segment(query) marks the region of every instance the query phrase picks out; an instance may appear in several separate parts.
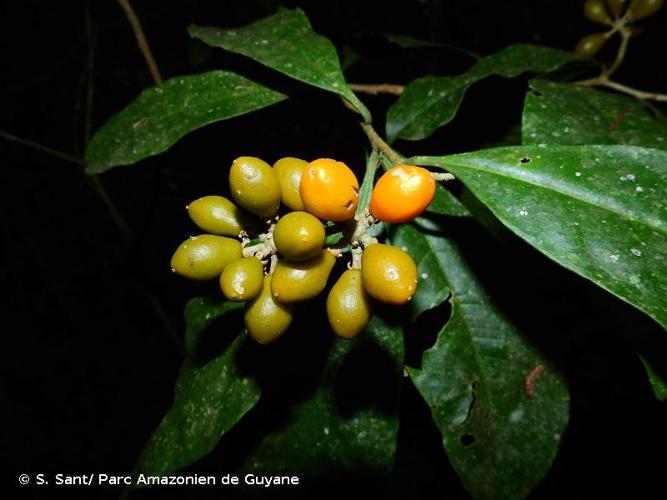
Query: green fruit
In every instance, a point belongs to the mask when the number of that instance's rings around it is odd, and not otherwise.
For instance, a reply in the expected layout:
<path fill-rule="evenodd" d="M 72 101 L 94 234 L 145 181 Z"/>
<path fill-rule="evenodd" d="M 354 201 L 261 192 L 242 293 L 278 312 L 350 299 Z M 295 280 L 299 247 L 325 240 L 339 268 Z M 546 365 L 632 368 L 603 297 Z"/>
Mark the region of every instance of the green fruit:
<path fill-rule="evenodd" d="M 270 165 L 258 158 L 252 157 L 239 157 L 233 162 L 229 175 L 229 184 L 232 196 L 237 203 L 249 211 L 263 218 L 269 218 L 276 214 L 280 203 L 281 192 L 277 174 Z"/>
<path fill-rule="evenodd" d="M 322 250 L 318 256 L 306 261 L 298 262 L 293 262 L 285 260 L 279 262 L 275 267 L 271 284 L 271 288 L 274 298 L 283 303 L 290 303 L 304 301 L 314 298 L 323 291 L 336 260 L 332 253 L 327 250 Z"/>
<path fill-rule="evenodd" d="M 584 16 L 591 21 L 602 24 L 608 24 L 612 21 L 608 13 L 602 0 L 587 0 L 584 4 Z"/>
<path fill-rule="evenodd" d="M 304 211 L 304 206 L 299 193 L 299 189 L 302 173 L 308 162 L 297 158 L 285 157 L 274 163 L 273 167 L 277 174 L 281 190 L 281 200 L 282 204 L 295 211 Z"/>
<path fill-rule="evenodd" d="M 232 202 L 228 199 L 221 196 L 214 196 L 212 195 L 203 197 L 193 201 L 186 207 L 193 222 L 200 228 L 208 233 L 220 235 L 238 236 L 243 228 L 243 214 L 239 208 Z"/>
<path fill-rule="evenodd" d="M 262 262 L 258 259 L 254 257 L 243 257 L 227 264 L 222 272 L 220 276 L 220 286 L 224 295 L 228 300 L 235 301 L 243 301 L 252 299 L 260 293 L 262 286 L 264 275 Z"/>
<path fill-rule="evenodd" d="M 330 290 L 326 303 L 327 317 L 332 328 L 337 335 L 344 338 L 352 338 L 365 328 L 370 319 L 372 303 L 371 299 L 363 287 L 361 271 L 356 269 L 349 269 L 344 272 Z"/>
<path fill-rule="evenodd" d="M 173 272 L 189 278 L 203 280 L 217 278 L 229 262 L 242 257 L 242 247 L 239 241 L 227 237 L 204 234 L 199 236 L 192 237 L 182 243 L 176 250 L 171 259 L 171 267 Z"/>
<path fill-rule="evenodd" d="M 624 10 L 627 2 L 627 0 L 607 0 L 607 5 L 609 9 L 613 16 L 617 18 L 620 17 Z"/>
<path fill-rule="evenodd" d="M 607 39 L 604 33 L 594 33 L 596 34 L 591 34 L 584 37 L 578 42 L 575 49 L 578 54 L 585 57 L 592 57 L 600 51 Z"/>
<path fill-rule="evenodd" d="M 365 289 L 372 297 L 382 302 L 399 305 L 408 302 L 415 293 L 418 281 L 416 265 L 410 255 L 398 248 L 389 245 L 376 243 L 366 247 L 362 254 L 361 268 L 362 282 Z"/>
<path fill-rule="evenodd" d="M 324 244 L 325 238 L 325 232 L 324 227 L 320 220 L 314 216 L 306 212 L 300 212 L 299 211 L 289 213 L 282 217 L 277 223 L 274 229 L 273 236 L 276 247 L 282 256 L 289 260 L 296 261 L 301 261 L 309 259 L 319 254 Z"/>
<path fill-rule="evenodd" d="M 271 286 L 272 276 L 266 276 L 263 280 L 261 291 L 254 299 L 247 304 L 244 316 L 245 325 L 251 337 L 261 344 L 266 344 L 276 339 L 286 331 L 290 325 L 293 317 L 291 305 L 286 304 L 282 304 L 275 301 L 271 293 Z"/>
<path fill-rule="evenodd" d="M 663 0 L 634 0 L 630 8 L 630 12 L 632 19 L 637 20 L 645 18 L 654 15 L 662 6 L 664 2 Z"/>

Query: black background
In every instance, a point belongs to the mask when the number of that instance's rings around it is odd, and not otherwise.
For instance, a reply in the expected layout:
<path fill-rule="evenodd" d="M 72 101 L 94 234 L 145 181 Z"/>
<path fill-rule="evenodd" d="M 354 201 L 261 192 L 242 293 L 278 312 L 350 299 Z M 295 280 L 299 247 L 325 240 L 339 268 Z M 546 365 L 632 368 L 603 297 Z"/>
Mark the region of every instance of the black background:
<path fill-rule="evenodd" d="M 100 179 L 130 228 L 126 239 L 79 166 L 0 138 L 2 232 L 0 390 L 3 472 L 3 488 L 16 494 L 18 473 L 129 473 L 138 454 L 171 402 L 173 384 L 182 360 L 183 305 L 191 296 L 216 293 L 215 289 L 177 279 L 169 271 L 168 261 L 175 247 L 194 230 L 183 207 L 198 196 L 225 192 L 227 168 L 238 155 L 260 156 L 271 163 L 282 156 L 338 158 L 359 170 L 367 144 L 354 118 L 334 96 L 290 81 L 238 56 L 210 50 L 189 39 L 185 29 L 189 23 L 233 27 L 273 13 L 278 1 L 169 0 L 134 0 L 164 78 L 216 68 L 232 69 L 291 93 L 296 97 L 268 109 L 202 129 L 184 138 L 166 154 L 103 174 Z M 552 263 L 508 235 L 501 244 L 464 223 L 469 252 L 496 297 L 516 317 L 530 326 L 567 375 L 572 393 L 571 421 L 552 469 L 532 498 L 594 498 L 617 494 L 644 496 L 665 484 L 666 406 L 655 401 L 628 338 L 664 333 L 634 309 Z M 17 0 L 0 2 L 1 49 L 0 130 L 81 157 L 85 146 L 87 93 L 92 84 L 92 129 L 98 128 L 152 82 L 123 13 L 115 1 L 67 1 Z M 312 0 L 279 4 L 303 7 L 317 31 L 332 39 L 338 48 L 353 47 L 362 58 L 347 71 L 349 81 L 406 83 L 423 74 L 454 74 L 471 65 L 471 58 L 450 49 L 400 50 L 373 33 L 392 32 L 457 45 L 486 55 L 514 42 L 532 42 L 570 50 L 581 36 L 599 28 L 582 18 L 580 1 L 451 1 L 341 2 Z M 467 498 L 439 443 L 439 435 L 413 388 L 405 391 L 396 471 L 386 482 L 368 473 L 332 473 L 297 490 L 305 496 L 340 496 L 357 490 L 388 498 Z M 470 150 L 499 139 L 519 117 L 526 81 L 492 78 L 471 88 L 457 118 L 424 143 L 397 143 L 402 153 L 440 153 Z M 667 77 L 661 48 L 667 45 L 666 11 L 643 23 L 646 32 L 634 40 L 617 80 L 649 90 L 666 91 Z M 27 498 L 114 498 L 121 490 L 45 489 L 26 487 L 20 493 Z M 190 468 L 189 472 L 217 471 L 223 455 L 245 450 L 243 436 L 255 430 L 242 425 L 220 450 Z M 407 351 L 414 361 L 434 337 L 431 322 L 438 310 L 409 332 Z M 137 498 L 204 498 L 221 496 L 217 489 L 139 491 Z M 362 96 L 378 120 L 394 98 Z M 613 46 L 600 53 L 601 61 L 613 58 Z M 296 350 L 291 361 L 307 358 L 310 352 Z M 233 490 L 227 495 L 242 497 L 251 493 Z M 91 35 L 86 30 L 86 11 L 90 19 Z"/>

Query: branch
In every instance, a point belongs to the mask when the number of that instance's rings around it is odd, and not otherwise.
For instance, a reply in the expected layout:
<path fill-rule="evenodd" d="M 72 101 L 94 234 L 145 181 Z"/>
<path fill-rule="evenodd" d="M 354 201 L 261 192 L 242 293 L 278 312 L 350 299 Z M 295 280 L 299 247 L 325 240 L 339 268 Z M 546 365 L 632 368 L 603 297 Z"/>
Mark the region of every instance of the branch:
<path fill-rule="evenodd" d="M 652 100 L 662 102 L 667 102 L 667 94 L 663 94 L 643 91 L 627 86 L 611 80 L 607 80 L 603 82 L 599 82 L 599 85 L 607 87 L 630 95 L 639 99 Z"/>
<path fill-rule="evenodd" d="M 615 58 L 612 64 L 603 74 L 607 80 L 610 78 L 612 74 L 616 72 L 623 62 L 626 54 L 629 42 L 631 35 L 630 28 L 625 27 L 620 30 L 621 42 Z"/>
<path fill-rule="evenodd" d="M 128 224 L 109 196 L 100 180 L 95 176 L 84 175 L 86 179 L 96 193 L 107 207 L 119 231 L 125 242 L 129 244 L 132 240 L 132 235 Z M 0 130 L 0 138 L 22 145 L 41 152 L 69 163 L 75 164 L 81 167 L 85 167 L 85 162 L 71 155 L 27 139 L 21 138 Z"/>
<path fill-rule="evenodd" d="M 0 131 L 0 138 L 37 150 L 66 162 L 72 163 L 83 167 L 86 164 L 81 160 L 71 155 L 27 139 L 22 138 L 2 131 Z"/>
<path fill-rule="evenodd" d="M 394 164 L 402 162 L 403 160 L 402 156 L 392 149 L 377 133 L 371 124 L 361 123 L 360 125 L 366 134 L 373 147 L 381 152 Z"/>
<path fill-rule="evenodd" d="M 639 99 L 663 102 L 667 102 L 667 95 L 639 90 L 619 83 L 609 79 L 619 68 L 624 61 L 631 36 L 632 36 L 631 29 L 627 24 L 629 19 L 629 10 L 625 16 L 617 21 L 613 29 L 610 33 L 618 32 L 622 38 L 615 58 L 610 67 L 597 76 L 589 79 L 579 81 L 574 83 L 584 86 L 604 86 L 629 95 Z"/>
<path fill-rule="evenodd" d="M 397 95 L 397 96 L 402 94 L 405 88 L 403 85 L 386 83 L 380 84 L 370 84 L 350 83 L 348 85 L 350 89 L 356 92 L 364 93 L 368 94 L 375 95 L 383 93 Z"/>
<path fill-rule="evenodd" d="M 140 21 L 132 7 L 130 0 L 117 0 L 121 7 L 124 11 L 136 37 L 138 46 L 143 55 L 153 79 L 156 85 L 162 85 L 163 81 L 156 62 L 154 58 L 147 39 L 145 35 Z"/>

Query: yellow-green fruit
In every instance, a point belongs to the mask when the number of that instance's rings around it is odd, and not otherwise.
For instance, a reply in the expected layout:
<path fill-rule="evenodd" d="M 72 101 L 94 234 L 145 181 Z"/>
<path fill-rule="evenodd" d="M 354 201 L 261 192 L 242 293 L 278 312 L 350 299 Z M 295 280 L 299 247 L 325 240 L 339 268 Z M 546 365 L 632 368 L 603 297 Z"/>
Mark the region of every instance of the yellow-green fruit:
<path fill-rule="evenodd" d="M 267 218 L 273 216 L 277 212 L 280 202 L 281 193 L 277 174 L 267 162 L 255 157 L 239 157 L 233 162 L 229 175 L 229 184 L 232 196 L 237 203 L 249 211 L 261 217 Z"/>
<path fill-rule="evenodd" d="M 308 162 L 301 159 L 290 157 L 285 157 L 274 163 L 273 167 L 277 174 L 281 190 L 281 200 L 282 204 L 295 211 L 304 211 L 304 206 L 299 193 L 299 189 L 302 173 Z"/>
<path fill-rule="evenodd" d="M 410 300 L 416 291 L 418 279 L 416 265 L 411 256 L 399 248 L 384 244 L 375 243 L 368 246 L 363 250 L 361 265 L 362 282 L 365 289 L 372 297 L 382 302 L 393 304 L 403 304 Z"/>
<path fill-rule="evenodd" d="M 634 0 L 630 8 L 630 12 L 633 19 L 636 20 L 642 19 L 651 16 L 657 12 L 662 6 L 664 2 L 663 0 Z"/>
<path fill-rule="evenodd" d="M 188 212 L 193 222 L 201 229 L 209 233 L 221 235 L 237 236 L 243 228 L 243 214 L 239 208 L 231 201 L 225 197 L 212 195 L 202 197 L 190 203 L 187 207 Z"/>
<path fill-rule="evenodd" d="M 297 261 L 301 261 L 309 259 L 319 254 L 324 244 L 325 238 L 325 231 L 322 222 L 314 216 L 306 212 L 297 211 L 289 213 L 282 217 L 277 223 L 274 229 L 273 236 L 276 247 L 282 256 L 289 260 Z"/>
<path fill-rule="evenodd" d="M 611 13 L 615 17 L 620 17 L 624 10 L 627 2 L 626 0 L 607 0 L 607 4 Z"/>
<path fill-rule="evenodd" d="M 231 238 L 206 234 L 192 237 L 182 243 L 176 250 L 171 259 L 171 265 L 172 271 L 180 275 L 193 279 L 205 280 L 219 277 L 225 267 L 229 262 L 242 257 L 242 248 L 240 242 Z"/>
<path fill-rule="evenodd" d="M 596 34 L 591 34 L 584 37 L 577 43 L 575 51 L 582 56 L 587 57 L 592 57 L 600 51 L 606 41 L 606 37 L 604 33 L 594 33 Z"/>
<path fill-rule="evenodd" d="M 262 262 L 254 257 L 243 257 L 227 264 L 222 272 L 220 276 L 220 286 L 223 293 L 226 298 L 232 301 L 243 301 L 252 299 L 260 293 L 264 276 Z"/>
<path fill-rule="evenodd" d="M 587 0 L 584 4 L 584 14 L 586 18 L 594 22 L 602 24 L 607 24 L 611 22 L 611 19 L 608 13 L 602 0 Z"/>
<path fill-rule="evenodd" d="M 271 284 L 271 290 L 274 298 L 283 303 L 290 303 L 304 301 L 314 298 L 323 291 L 336 260 L 332 253 L 327 250 L 322 250 L 318 256 L 306 261 L 296 262 L 282 260 L 275 267 Z"/>
<path fill-rule="evenodd" d="M 344 338 L 352 338 L 365 328 L 370 319 L 372 303 L 371 299 L 365 290 L 362 283 L 361 271 L 356 269 L 349 269 L 344 272 L 331 289 L 327 298 L 326 307 L 328 320 L 332 328 L 337 335 Z"/>
<path fill-rule="evenodd" d="M 266 276 L 263 280 L 262 288 L 259 294 L 251 301 L 247 304 L 244 316 L 245 325 L 251 337 L 261 344 L 266 344 L 275 340 L 287 330 L 293 318 L 291 305 L 287 304 L 282 304 L 275 301 L 271 293 L 271 286 L 272 276 Z"/>

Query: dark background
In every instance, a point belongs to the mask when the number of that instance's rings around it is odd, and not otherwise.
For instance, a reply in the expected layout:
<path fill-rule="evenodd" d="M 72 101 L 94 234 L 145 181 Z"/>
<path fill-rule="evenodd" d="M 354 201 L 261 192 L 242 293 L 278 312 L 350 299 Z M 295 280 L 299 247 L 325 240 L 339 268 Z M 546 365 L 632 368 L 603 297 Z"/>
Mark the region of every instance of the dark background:
<path fill-rule="evenodd" d="M 129 229 L 123 232 L 79 166 L 0 137 L 2 234 L 0 386 L 3 474 L 2 488 L 15 495 L 19 473 L 129 473 L 138 454 L 171 402 L 173 384 L 182 360 L 183 306 L 191 296 L 216 293 L 215 289 L 177 279 L 167 269 L 172 250 L 193 230 L 183 207 L 195 197 L 225 192 L 227 167 L 239 155 L 260 156 L 271 163 L 282 156 L 335 157 L 359 169 L 368 144 L 352 116 L 335 97 L 275 75 L 242 58 L 209 49 L 189 39 L 185 29 L 189 23 L 234 27 L 271 14 L 278 4 L 303 7 L 316 30 L 361 57 L 346 73 L 350 81 L 406 83 L 422 74 L 452 74 L 467 70 L 473 60 L 453 49 L 400 50 L 377 34 L 389 32 L 454 44 L 485 55 L 514 42 L 532 42 L 570 50 L 581 36 L 599 29 L 581 16 L 581 1 L 543 1 L 417 0 L 389 2 L 168 0 L 134 0 L 164 78 L 216 68 L 232 69 L 290 92 L 295 97 L 273 107 L 203 129 L 184 138 L 166 154 L 103 174 L 100 179 Z M 508 235 L 500 244 L 473 225 L 467 225 L 468 247 L 495 295 L 516 316 L 537 327 L 536 332 L 568 377 L 572 394 L 572 418 L 554 466 L 532 498 L 597 498 L 614 494 L 643 496 L 663 485 L 667 433 L 665 405 L 656 402 L 628 339 L 637 334 L 660 335 L 659 329 L 632 308 L 554 264 Z M 0 130 L 81 158 L 89 129 L 95 130 L 152 82 L 127 21 L 115 0 L 54 2 L 20 0 L 0 2 L 1 79 L 0 84 Z M 413 388 L 405 391 L 396 471 L 386 483 L 369 474 L 330 475 L 299 490 L 306 495 L 333 496 L 360 490 L 389 498 L 467 498 L 441 449 L 438 433 Z M 526 81 L 492 78 L 471 88 L 456 119 L 422 144 L 397 143 L 401 152 L 442 153 L 475 149 L 499 139 L 519 118 Z M 634 40 L 617 80 L 649 90 L 666 91 L 667 77 L 661 48 L 667 46 L 666 11 L 643 23 L 646 32 Z M 23 487 L 24 497 L 114 498 L 121 490 L 57 490 Z M 418 362 L 420 350 L 435 339 L 429 316 L 408 334 L 408 353 Z M 218 496 L 219 491 L 202 489 L 139 492 L 138 498 L 192 498 Z M 362 96 L 379 120 L 393 98 Z M 192 472 L 216 470 L 219 451 L 191 468 Z M 226 454 L 243 449 L 243 440 L 231 438 Z M 601 61 L 613 58 L 613 46 L 600 53 Z M 297 351 L 294 361 L 309 354 Z M 496 261 L 487 259 L 491 247 Z"/>

